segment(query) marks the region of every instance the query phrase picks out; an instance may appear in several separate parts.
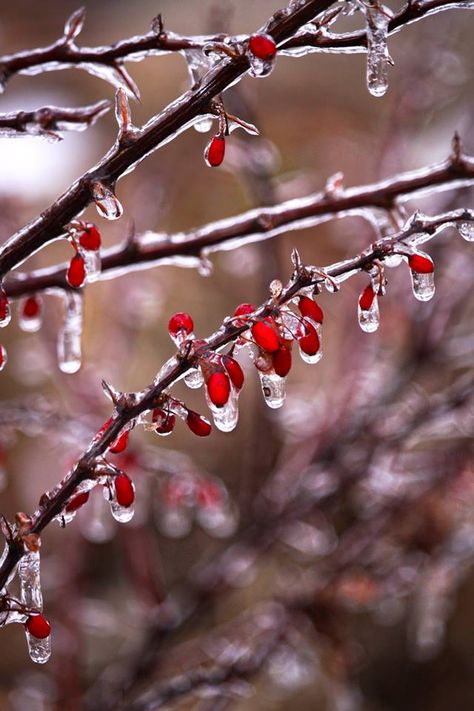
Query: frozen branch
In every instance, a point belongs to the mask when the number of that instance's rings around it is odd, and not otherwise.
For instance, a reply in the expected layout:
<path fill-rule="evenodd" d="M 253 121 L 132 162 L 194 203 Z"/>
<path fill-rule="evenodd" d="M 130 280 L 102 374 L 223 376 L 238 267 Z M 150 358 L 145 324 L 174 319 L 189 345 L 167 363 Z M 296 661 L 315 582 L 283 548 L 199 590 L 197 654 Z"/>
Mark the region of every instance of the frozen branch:
<path fill-rule="evenodd" d="M 7 113 L 0 113 L 0 136 L 11 137 L 37 136 L 51 140 L 61 140 L 60 131 L 82 131 L 93 125 L 109 110 L 111 105 L 109 101 L 104 100 L 90 106 L 75 108 L 63 108 L 52 106 L 47 106 L 31 111 L 22 111 Z"/>

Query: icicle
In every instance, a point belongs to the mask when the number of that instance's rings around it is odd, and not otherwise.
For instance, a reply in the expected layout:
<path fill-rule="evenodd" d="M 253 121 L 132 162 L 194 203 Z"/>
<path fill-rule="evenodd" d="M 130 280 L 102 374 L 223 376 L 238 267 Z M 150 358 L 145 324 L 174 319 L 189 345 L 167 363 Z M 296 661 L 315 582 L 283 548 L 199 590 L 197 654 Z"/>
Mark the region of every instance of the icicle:
<path fill-rule="evenodd" d="M 223 432 L 229 432 L 235 429 L 237 424 L 239 415 L 238 406 L 238 394 L 232 386 L 231 388 L 230 395 L 226 404 L 222 407 L 218 407 L 211 402 L 206 388 L 206 401 L 212 413 L 214 422 L 218 429 Z"/>
<path fill-rule="evenodd" d="M 39 552 L 27 552 L 20 561 L 18 565 L 18 573 L 20 581 L 21 591 L 21 602 L 26 608 L 42 611 L 43 603 L 40 582 L 40 563 Z M 26 634 L 29 651 L 32 661 L 42 664 L 48 661 L 51 654 L 51 637 L 40 638 L 33 636 L 26 628 Z"/>
<path fill-rule="evenodd" d="M 384 95 L 388 87 L 388 65 L 390 61 L 387 46 L 387 39 L 388 27 L 391 15 L 390 11 L 386 8 L 382 6 L 374 7 L 369 7 L 365 6 L 367 39 L 367 84 L 369 92 L 374 96 L 379 97 Z"/>
<path fill-rule="evenodd" d="M 8 357 L 8 356 L 7 352 L 5 348 L 1 343 L 0 346 L 0 372 L 3 370 L 7 363 Z"/>
<path fill-rule="evenodd" d="M 99 250 L 80 250 L 81 255 L 84 259 L 86 272 L 86 280 L 88 283 L 92 283 L 96 281 L 100 278 L 101 270 L 101 258 Z"/>
<path fill-rule="evenodd" d="M 100 182 L 95 182 L 92 187 L 92 196 L 99 214 L 107 219 L 112 220 L 119 219 L 123 213 L 123 209 L 121 204 L 111 189 Z"/>
<path fill-rule="evenodd" d="M 380 318 L 378 300 L 377 296 L 373 290 L 372 285 L 368 285 L 362 293 L 358 302 L 358 318 L 359 324 L 362 330 L 367 333 L 375 332 L 378 328 L 380 323 Z"/>
<path fill-rule="evenodd" d="M 474 241 L 474 222 L 463 222 L 458 225 L 458 229 L 459 233 L 465 240 L 470 242 Z"/>
<path fill-rule="evenodd" d="M 40 299 L 34 296 L 30 296 L 25 299 L 20 306 L 19 325 L 22 330 L 26 332 L 36 332 L 41 328 L 42 322 L 42 305 Z"/>
<path fill-rule="evenodd" d="M 277 409 L 283 406 L 286 396 L 286 391 L 285 386 L 287 378 L 278 376 L 276 373 L 269 372 L 265 373 L 259 371 L 261 386 L 265 401 L 268 406 L 273 409 Z"/>
<path fill-rule="evenodd" d="M 68 293 L 65 294 L 65 314 L 63 327 L 58 334 L 58 343 L 57 347 L 59 368 L 62 372 L 70 374 L 77 372 L 81 365 L 81 345 L 82 323 L 82 311 L 83 303 L 81 293 Z"/>
<path fill-rule="evenodd" d="M 187 372 L 184 378 L 184 381 L 189 388 L 194 389 L 200 388 L 204 382 L 204 378 L 202 372 L 199 368 L 194 368 Z"/>
<path fill-rule="evenodd" d="M 0 286 L 0 327 L 6 327 L 10 323 L 11 317 L 11 311 L 9 301 L 7 296 Z"/>

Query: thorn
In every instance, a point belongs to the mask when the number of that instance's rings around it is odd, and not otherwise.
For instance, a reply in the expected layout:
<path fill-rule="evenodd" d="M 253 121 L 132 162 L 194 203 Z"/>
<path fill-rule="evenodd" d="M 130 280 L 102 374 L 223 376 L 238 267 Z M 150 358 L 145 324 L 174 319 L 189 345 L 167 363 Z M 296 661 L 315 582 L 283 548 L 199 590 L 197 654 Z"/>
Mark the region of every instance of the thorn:
<path fill-rule="evenodd" d="M 71 44 L 75 38 L 79 35 L 83 27 L 86 17 L 86 9 L 84 6 L 72 13 L 72 15 L 68 19 L 65 24 L 64 29 L 64 39 L 67 44 Z"/>
<path fill-rule="evenodd" d="M 154 17 L 151 23 L 151 30 L 159 37 L 164 34 L 164 25 L 161 13 L 160 13 L 155 17 Z"/>
<path fill-rule="evenodd" d="M 454 133 L 452 140 L 452 152 L 450 156 L 450 160 L 452 164 L 458 164 L 462 162 L 462 141 L 459 134 L 457 130 Z"/>

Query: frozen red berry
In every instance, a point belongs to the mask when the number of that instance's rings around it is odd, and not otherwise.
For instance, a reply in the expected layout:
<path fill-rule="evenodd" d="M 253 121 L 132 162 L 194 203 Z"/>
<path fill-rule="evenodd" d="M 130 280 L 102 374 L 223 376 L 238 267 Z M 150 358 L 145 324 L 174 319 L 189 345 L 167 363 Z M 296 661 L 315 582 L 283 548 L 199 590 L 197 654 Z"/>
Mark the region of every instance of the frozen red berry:
<path fill-rule="evenodd" d="M 89 223 L 84 227 L 84 231 L 79 235 L 79 243 L 83 249 L 92 251 L 96 251 L 100 249 L 101 245 L 101 236 L 99 231 L 95 225 Z"/>
<path fill-rule="evenodd" d="M 375 293 L 370 283 L 364 290 L 361 295 L 359 299 L 359 304 L 360 308 L 364 311 L 369 311 L 372 306 L 375 297 Z"/>
<path fill-rule="evenodd" d="M 275 57 L 277 50 L 275 42 L 271 36 L 267 34 L 254 34 L 249 39 L 249 48 L 253 55 L 258 58 L 265 61 L 271 60 Z"/>
<path fill-rule="evenodd" d="M 8 298 L 5 292 L 0 288 L 0 324 L 10 319 L 10 307 Z"/>
<path fill-rule="evenodd" d="M 133 503 L 135 499 L 135 494 L 133 482 L 131 480 L 126 474 L 120 474 L 114 478 L 114 484 L 116 500 L 119 505 L 125 508 L 129 508 Z"/>
<path fill-rule="evenodd" d="M 232 383 L 237 390 L 239 390 L 242 388 L 244 381 L 244 374 L 242 369 L 239 363 L 232 357 L 228 355 L 224 355 L 222 358 L 222 362 L 230 378 Z"/>
<path fill-rule="evenodd" d="M 253 304 L 247 303 L 243 303 L 236 307 L 236 308 L 234 312 L 234 317 L 245 316 L 253 313 L 256 309 L 256 308 Z"/>
<path fill-rule="evenodd" d="M 89 497 L 89 492 L 81 492 L 72 497 L 66 505 L 65 510 L 68 514 L 76 511 L 81 507 L 88 501 Z"/>
<path fill-rule="evenodd" d="M 259 321 L 254 324 L 251 329 L 252 336 L 256 344 L 265 351 L 272 353 L 278 351 L 280 347 L 280 339 L 272 321 L 268 319 L 264 321 Z"/>
<path fill-rule="evenodd" d="M 114 454 L 118 454 L 124 451 L 128 444 L 129 430 L 127 430 L 121 434 L 110 447 L 109 451 Z"/>
<path fill-rule="evenodd" d="M 81 255 L 77 254 L 71 259 L 69 266 L 67 270 L 66 278 L 70 286 L 77 288 L 81 287 L 84 284 L 86 276 L 85 262 Z"/>
<path fill-rule="evenodd" d="M 213 482 L 207 481 L 199 486 L 196 493 L 196 498 L 199 505 L 205 507 L 214 508 L 218 506 L 222 503 L 222 491 L 220 487 Z"/>
<path fill-rule="evenodd" d="M 209 167 L 217 167 L 221 165 L 224 159 L 225 151 L 225 138 L 221 135 L 214 135 L 206 147 L 204 156 L 206 162 Z"/>
<path fill-rule="evenodd" d="M 163 434 L 162 435 L 171 433 L 174 428 L 176 419 L 174 414 L 168 411 L 165 411 L 157 407 L 153 412 L 152 419 L 154 423 L 156 423 L 155 431 L 159 434 Z"/>
<path fill-rule="evenodd" d="M 302 316 L 307 317 L 314 321 L 314 322 L 321 323 L 323 322 L 323 312 L 319 305 L 312 299 L 305 296 L 301 296 L 298 303 L 298 308 Z"/>
<path fill-rule="evenodd" d="M 211 425 L 207 419 L 203 417 L 199 414 L 189 409 L 187 417 L 186 423 L 191 431 L 198 436 L 204 437 L 210 435 L 212 429 Z"/>
<path fill-rule="evenodd" d="M 188 313 L 182 312 L 176 312 L 170 319 L 168 325 L 168 329 L 171 336 L 177 336 L 180 332 L 184 332 L 188 335 L 193 332 L 194 326 L 193 319 Z"/>
<path fill-rule="evenodd" d="M 33 636 L 38 639 L 44 639 L 50 636 L 51 632 L 51 627 L 49 622 L 41 613 L 30 615 L 25 623 L 25 627 L 29 633 Z"/>
<path fill-rule="evenodd" d="M 229 377 L 224 372 L 218 371 L 212 373 L 207 380 L 206 385 L 209 398 L 216 407 L 223 407 L 229 399 L 230 393 L 230 384 Z"/>
<path fill-rule="evenodd" d="M 409 256 L 409 265 L 411 270 L 418 273 L 425 274 L 432 273 L 434 270 L 434 265 L 431 259 L 427 257 L 420 254 L 414 254 Z"/>
<path fill-rule="evenodd" d="M 320 342 L 318 334 L 316 330 L 312 324 L 305 320 L 304 324 L 305 330 L 305 335 L 298 339 L 299 346 L 302 352 L 309 356 L 314 356 L 319 351 L 320 347 Z"/>
<path fill-rule="evenodd" d="M 277 351 L 273 354 L 273 367 L 277 375 L 281 377 L 285 377 L 289 372 L 291 368 L 292 362 L 292 355 L 290 350 L 286 347 L 282 347 Z"/>
<path fill-rule="evenodd" d="M 29 296 L 24 302 L 22 308 L 22 317 L 28 319 L 32 319 L 36 318 L 40 315 L 41 309 L 41 302 L 39 298 L 35 296 Z"/>

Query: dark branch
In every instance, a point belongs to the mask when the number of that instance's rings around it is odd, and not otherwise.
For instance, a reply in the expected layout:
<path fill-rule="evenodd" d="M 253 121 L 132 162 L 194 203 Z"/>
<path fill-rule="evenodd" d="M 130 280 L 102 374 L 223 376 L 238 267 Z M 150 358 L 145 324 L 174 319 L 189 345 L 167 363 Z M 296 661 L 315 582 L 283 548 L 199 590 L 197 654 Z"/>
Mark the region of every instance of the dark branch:
<path fill-rule="evenodd" d="M 37 136 L 60 141 L 61 137 L 57 132 L 66 131 L 82 131 L 91 126 L 110 109 L 111 104 L 108 100 L 103 100 L 92 105 L 75 108 L 63 108 L 52 106 L 47 106 L 31 111 L 22 111 L 0 114 L 0 136 L 14 137 Z"/>

